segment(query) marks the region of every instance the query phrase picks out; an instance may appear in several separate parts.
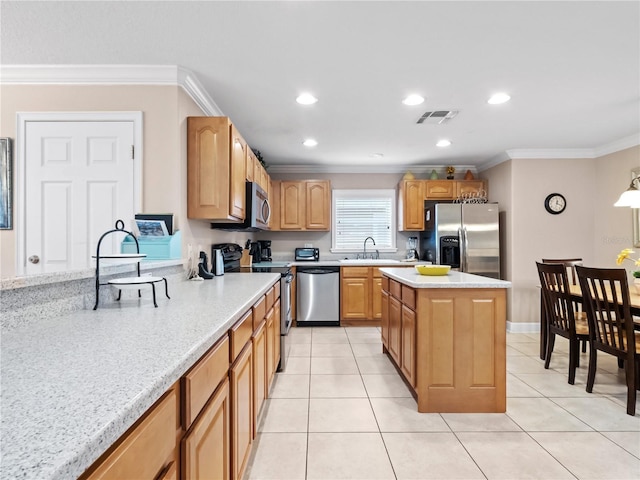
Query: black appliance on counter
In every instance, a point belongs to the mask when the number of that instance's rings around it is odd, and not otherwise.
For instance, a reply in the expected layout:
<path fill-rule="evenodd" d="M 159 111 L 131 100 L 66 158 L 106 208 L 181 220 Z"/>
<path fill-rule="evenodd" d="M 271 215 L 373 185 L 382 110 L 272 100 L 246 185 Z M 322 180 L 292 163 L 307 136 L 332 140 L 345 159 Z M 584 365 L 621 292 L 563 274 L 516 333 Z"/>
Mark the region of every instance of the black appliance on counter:
<path fill-rule="evenodd" d="M 261 251 L 260 261 L 267 262 L 271 262 L 272 260 L 271 244 L 271 240 L 260 240 L 257 242 L 260 246 L 260 253 Z"/>
<path fill-rule="evenodd" d="M 303 247 L 305 248 L 295 248 L 295 261 L 319 261 L 319 248 Z"/>
<path fill-rule="evenodd" d="M 281 265 L 264 266 L 254 265 L 247 267 L 240 267 L 240 260 L 242 256 L 243 247 L 237 244 L 232 243 L 212 244 L 212 255 L 216 255 L 215 251 L 220 251 L 221 253 L 225 273 L 279 273 L 281 277 L 280 286 L 281 317 L 280 320 L 280 348 L 281 356 L 277 371 L 281 372 L 285 370 L 288 354 L 286 338 L 292 325 L 292 288 L 293 276 L 291 267 L 287 266 L 283 261 Z"/>

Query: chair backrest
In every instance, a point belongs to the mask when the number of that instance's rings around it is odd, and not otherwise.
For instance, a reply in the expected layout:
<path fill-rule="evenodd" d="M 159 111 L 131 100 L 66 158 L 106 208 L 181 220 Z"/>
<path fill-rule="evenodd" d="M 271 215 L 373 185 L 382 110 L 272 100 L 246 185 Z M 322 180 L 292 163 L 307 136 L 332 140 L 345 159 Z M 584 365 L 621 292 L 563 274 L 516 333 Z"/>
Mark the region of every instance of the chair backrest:
<path fill-rule="evenodd" d="M 577 285 L 578 283 L 575 267 L 583 265 L 583 258 L 572 258 L 570 259 L 542 259 L 542 263 L 556 264 L 560 264 L 564 265 L 570 275 L 571 280 L 573 285 Z"/>
<path fill-rule="evenodd" d="M 576 268 L 583 298 L 583 304 L 586 311 L 590 334 L 597 348 L 612 354 L 620 356 L 629 351 L 631 360 L 636 352 L 633 319 L 630 309 L 630 301 L 627 274 L 625 268 L 606 269 L 577 266 Z M 631 347 L 627 351 L 627 346 Z"/>
<path fill-rule="evenodd" d="M 567 332 L 575 332 L 575 319 L 573 303 L 569 289 L 569 283 L 565 266 L 560 263 L 548 263 L 548 264 L 536 262 L 538 272 L 542 289 L 544 308 L 546 309 L 548 325 Z"/>

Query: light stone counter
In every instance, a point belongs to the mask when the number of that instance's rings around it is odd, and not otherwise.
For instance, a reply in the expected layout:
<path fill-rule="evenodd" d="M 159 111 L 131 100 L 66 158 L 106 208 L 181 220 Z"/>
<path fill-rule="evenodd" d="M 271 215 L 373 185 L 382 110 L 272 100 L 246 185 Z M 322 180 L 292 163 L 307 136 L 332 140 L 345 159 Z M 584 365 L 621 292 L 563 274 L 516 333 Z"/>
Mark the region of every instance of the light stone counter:
<path fill-rule="evenodd" d="M 0 479 L 76 479 L 112 444 L 233 325 L 280 276 L 273 273 L 242 274 L 238 273 L 200 282 L 178 281 L 169 284 L 170 301 L 162 292 L 158 295 L 158 308 L 154 308 L 150 296 L 136 297 L 96 310 L 82 310 L 68 315 L 46 318 L 3 332 L 0 359 L 2 417 L 0 426 L 1 446 Z"/>
<path fill-rule="evenodd" d="M 385 275 L 399 282 L 414 288 L 511 288 L 511 282 L 496 279 L 482 276 L 453 271 L 443 276 L 430 276 L 418 274 L 415 269 L 401 268 L 381 268 L 380 271 Z"/>

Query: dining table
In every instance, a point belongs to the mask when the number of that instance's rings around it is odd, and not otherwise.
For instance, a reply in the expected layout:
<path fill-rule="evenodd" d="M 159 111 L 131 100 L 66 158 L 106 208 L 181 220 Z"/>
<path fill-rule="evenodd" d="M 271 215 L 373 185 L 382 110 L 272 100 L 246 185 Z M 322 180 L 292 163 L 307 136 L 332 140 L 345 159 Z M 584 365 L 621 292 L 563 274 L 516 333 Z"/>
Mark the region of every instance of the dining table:
<path fill-rule="evenodd" d="M 548 334 L 546 312 L 544 308 L 541 288 L 541 299 L 540 303 L 541 307 L 540 322 L 540 358 L 545 361 L 546 353 L 546 346 Z M 640 330 L 640 321 L 635 317 L 640 317 L 640 293 L 636 290 L 635 285 L 630 285 L 629 292 L 630 307 L 631 313 L 634 318 L 634 326 L 636 330 Z M 573 301 L 580 304 L 584 301 L 579 283 L 576 285 L 569 285 L 569 290 Z"/>

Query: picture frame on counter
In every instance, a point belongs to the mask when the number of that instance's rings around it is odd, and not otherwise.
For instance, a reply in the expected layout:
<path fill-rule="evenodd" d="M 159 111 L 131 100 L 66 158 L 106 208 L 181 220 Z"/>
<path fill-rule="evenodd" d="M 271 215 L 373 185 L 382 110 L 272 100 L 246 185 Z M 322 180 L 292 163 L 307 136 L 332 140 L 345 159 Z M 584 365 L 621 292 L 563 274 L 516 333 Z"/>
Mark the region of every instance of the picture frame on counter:
<path fill-rule="evenodd" d="M 13 197 L 12 182 L 13 178 L 12 167 L 12 139 L 5 137 L 0 138 L 0 229 L 9 230 L 13 228 Z"/>

